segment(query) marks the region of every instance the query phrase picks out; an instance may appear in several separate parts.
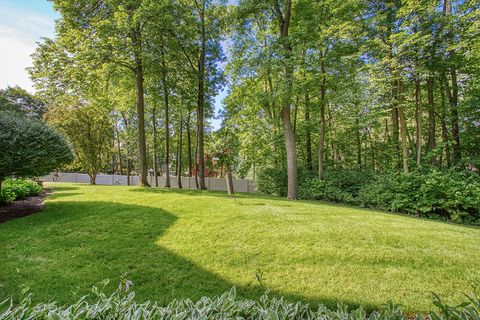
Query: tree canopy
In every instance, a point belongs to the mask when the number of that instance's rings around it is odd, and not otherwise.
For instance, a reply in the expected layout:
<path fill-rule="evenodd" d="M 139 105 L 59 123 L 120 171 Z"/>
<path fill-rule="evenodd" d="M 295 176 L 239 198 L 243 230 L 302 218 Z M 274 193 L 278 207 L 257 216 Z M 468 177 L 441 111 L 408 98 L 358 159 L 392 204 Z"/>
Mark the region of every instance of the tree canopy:
<path fill-rule="evenodd" d="M 81 169 L 92 172 L 100 170 L 139 175 L 142 185 L 148 185 L 147 174 L 167 176 L 165 187 L 170 187 L 170 175 L 196 177 L 198 188 L 205 188 L 205 176 L 224 176 L 226 171 L 221 161 L 212 161 L 222 153 L 236 176 L 254 178 L 262 171 L 276 169 L 288 174 L 287 197 L 293 199 L 298 198 L 298 181 L 305 173 L 322 181 L 328 172 L 345 169 L 366 170 L 376 173 L 453 168 L 459 171 L 479 167 L 480 133 L 479 99 L 480 85 L 479 32 L 480 6 L 477 2 L 448 0 L 361 0 L 329 1 L 289 0 L 262 1 L 242 0 L 233 5 L 221 0 L 144 0 L 140 1 L 54 0 L 54 7 L 60 13 L 55 39 L 45 39 L 37 48 L 30 73 L 47 108 L 57 111 L 46 120 L 58 125 L 73 117 L 70 113 L 87 112 L 94 104 L 98 114 L 110 120 L 102 122 L 108 153 L 99 145 L 95 153 L 99 163 L 93 170 L 84 160 Z M 215 114 L 214 99 L 225 86 L 228 92 L 223 104 L 221 128 L 213 128 L 211 120 Z M 70 139 L 79 159 L 81 147 L 75 144 L 74 133 Z"/>

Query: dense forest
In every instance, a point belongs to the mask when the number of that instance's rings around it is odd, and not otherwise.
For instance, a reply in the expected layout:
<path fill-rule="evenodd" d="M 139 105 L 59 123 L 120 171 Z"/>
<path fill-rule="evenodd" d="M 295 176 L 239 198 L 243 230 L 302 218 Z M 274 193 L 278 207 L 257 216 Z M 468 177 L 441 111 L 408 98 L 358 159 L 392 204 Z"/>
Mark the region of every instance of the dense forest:
<path fill-rule="evenodd" d="M 166 175 L 166 187 L 170 186 L 170 177 L 195 176 L 198 189 L 205 189 L 205 176 L 223 176 L 227 173 L 258 180 L 263 192 L 285 195 L 290 199 L 309 198 L 308 191 L 336 174 L 334 181 L 348 176 L 363 180 L 387 174 L 416 176 L 433 172 L 477 172 L 480 165 L 480 5 L 479 1 L 429 0 L 348 0 L 340 1 L 284 0 L 266 1 L 242 0 L 235 3 L 209 0 L 53 0 L 54 8 L 60 13 L 54 38 L 42 40 L 33 56 L 35 64 L 29 70 L 45 109 L 42 117 L 66 136 L 74 148 L 77 160 L 70 170 L 83 170 L 93 178 L 100 172 L 139 174 L 142 185 L 148 185 L 147 175 Z M 221 127 L 214 129 L 215 97 L 223 90 L 228 92 L 221 110 Z M 467 178 L 455 175 L 459 181 Z"/>

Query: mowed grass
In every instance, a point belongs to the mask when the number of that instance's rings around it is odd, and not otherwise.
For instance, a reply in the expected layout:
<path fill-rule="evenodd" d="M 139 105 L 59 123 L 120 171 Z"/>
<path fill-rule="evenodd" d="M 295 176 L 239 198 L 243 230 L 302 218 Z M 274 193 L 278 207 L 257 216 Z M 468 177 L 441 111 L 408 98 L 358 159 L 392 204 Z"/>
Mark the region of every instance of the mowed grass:
<path fill-rule="evenodd" d="M 428 311 L 432 306 L 432 292 L 437 293 L 452 304 L 466 299 L 461 295 L 480 281 L 480 229 L 367 210 L 314 202 L 292 202 L 277 198 L 254 195 L 238 195 L 236 201 L 222 193 L 113 186 L 95 186 L 68 184 L 50 184 L 56 193 L 47 198 L 45 210 L 41 213 L 0 224 L 0 294 L 18 296 L 21 288 L 29 287 L 35 301 L 55 300 L 65 304 L 89 292 L 91 286 L 105 279 L 112 280 L 107 290 L 114 290 L 122 275 L 131 280 L 138 300 L 154 300 L 165 303 L 175 298 L 198 298 L 204 295 L 214 296 L 234 286 L 241 297 L 257 298 L 269 288 L 272 295 L 282 295 L 288 299 L 331 305 L 341 301 L 353 306 L 361 304 L 374 309 L 390 300 L 403 305 L 409 311 Z"/>

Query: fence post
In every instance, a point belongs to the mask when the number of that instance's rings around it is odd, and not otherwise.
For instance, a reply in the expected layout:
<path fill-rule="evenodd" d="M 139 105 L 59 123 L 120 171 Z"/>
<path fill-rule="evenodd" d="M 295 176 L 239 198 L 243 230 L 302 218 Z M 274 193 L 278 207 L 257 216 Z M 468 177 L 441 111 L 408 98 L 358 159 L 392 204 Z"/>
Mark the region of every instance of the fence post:
<path fill-rule="evenodd" d="M 75 183 L 78 183 L 77 172 L 75 172 Z"/>
<path fill-rule="evenodd" d="M 249 193 L 249 182 L 247 178 L 246 181 L 246 192 Z"/>
<path fill-rule="evenodd" d="M 112 185 L 115 185 L 115 174 L 113 171 L 112 176 Z"/>

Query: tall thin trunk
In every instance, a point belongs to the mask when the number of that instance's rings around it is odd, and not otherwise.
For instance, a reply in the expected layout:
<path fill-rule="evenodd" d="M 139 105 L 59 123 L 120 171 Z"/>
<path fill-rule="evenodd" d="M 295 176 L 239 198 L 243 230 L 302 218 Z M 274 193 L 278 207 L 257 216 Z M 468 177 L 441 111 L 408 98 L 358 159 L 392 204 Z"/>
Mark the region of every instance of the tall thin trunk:
<path fill-rule="evenodd" d="M 355 120 L 356 128 L 356 136 L 357 154 L 357 163 L 358 167 L 361 167 L 362 165 L 362 153 L 361 140 L 360 129 L 359 116 L 358 114 Z"/>
<path fill-rule="evenodd" d="M 157 152 L 156 143 L 157 139 L 156 120 L 156 110 L 155 106 L 153 106 L 152 111 L 152 140 L 153 166 L 153 172 L 155 184 L 156 187 L 158 187 L 158 183 L 157 160 Z"/>
<path fill-rule="evenodd" d="M 205 16 L 205 10 L 206 2 L 203 0 L 200 8 L 198 8 L 201 25 L 201 45 L 200 56 L 198 62 L 198 90 L 197 113 L 197 160 L 199 167 L 199 185 L 200 189 L 206 189 L 205 178 L 205 170 L 204 147 L 204 104 L 205 94 L 204 90 L 205 80 L 205 71 L 206 49 L 206 39 Z"/>
<path fill-rule="evenodd" d="M 189 109 L 188 113 L 186 125 L 187 129 L 187 141 L 188 161 L 188 169 L 189 167 L 188 173 L 188 177 L 192 177 L 192 169 L 193 171 L 192 162 L 192 154 L 191 135 L 191 130 L 190 125 L 191 113 Z"/>
<path fill-rule="evenodd" d="M 440 121 L 441 127 L 441 131 L 442 141 L 444 145 L 445 151 L 445 156 L 446 160 L 447 168 L 451 167 L 450 143 L 448 136 L 448 131 L 446 121 L 447 107 L 445 95 L 445 84 L 442 80 L 441 83 L 441 101 L 442 111 L 440 115 L 441 117 Z"/>
<path fill-rule="evenodd" d="M 146 140 L 145 135 L 145 117 L 144 88 L 143 65 L 143 61 L 141 56 L 142 44 L 140 31 L 137 29 L 132 34 L 132 39 L 135 49 L 134 56 L 135 56 L 136 100 L 136 104 L 138 123 L 138 141 L 139 159 L 140 181 L 140 185 L 148 187 L 149 186 L 147 172 Z"/>
<path fill-rule="evenodd" d="M 164 102 L 165 112 L 165 188 L 170 188 L 171 184 L 170 183 L 170 138 L 169 117 L 169 93 L 167 81 L 167 69 L 165 58 L 165 51 L 162 45 L 162 82 Z"/>
<path fill-rule="evenodd" d="M 126 116 L 124 113 L 120 113 L 122 114 L 123 121 L 125 126 L 125 130 L 127 134 L 126 137 L 126 158 L 127 180 L 127 184 L 129 187 L 131 183 L 130 180 L 131 164 L 130 143 L 128 133 L 129 124 Z"/>
<path fill-rule="evenodd" d="M 423 111 L 422 100 L 421 89 L 421 85 L 419 75 L 417 75 L 415 82 L 415 92 L 416 114 L 416 142 L 417 156 L 416 161 L 417 167 L 421 166 L 422 153 L 423 141 L 422 127 Z"/>
<path fill-rule="evenodd" d="M 402 147 L 402 155 L 403 173 L 409 173 L 408 160 L 408 150 L 407 131 L 407 127 L 405 115 L 404 110 L 404 106 L 403 102 L 404 98 L 403 88 L 403 84 L 401 80 L 398 80 L 398 109 L 400 124 L 401 145 Z"/>
<path fill-rule="evenodd" d="M 280 113 L 284 134 L 287 160 L 288 179 L 287 190 L 287 198 L 292 200 L 297 199 L 297 161 L 295 136 L 292 125 L 290 113 L 291 94 L 292 84 L 292 75 L 293 71 L 290 63 L 290 59 L 292 52 L 292 48 L 288 38 L 292 4 L 291 0 L 285 0 L 284 10 L 283 14 L 279 7 L 275 8 L 278 20 L 279 20 L 279 34 L 280 38 L 283 43 L 284 59 L 284 78 L 285 88 L 282 97 L 282 105 Z"/>
<path fill-rule="evenodd" d="M 182 114 L 180 115 L 179 128 L 178 148 L 177 155 L 177 174 L 178 188 L 182 189 L 182 182 L 181 178 L 182 170 L 182 161 L 183 135 L 183 116 Z"/>
<path fill-rule="evenodd" d="M 310 98 L 308 92 L 306 92 L 305 95 L 305 113 L 304 117 L 306 128 L 306 167 L 309 172 L 312 172 L 313 168 L 312 159 L 312 145 L 311 140 L 310 119 Z"/>
<path fill-rule="evenodd" d="M 297 93 L 296 98 L 296 99 L 294 107 L 294 115 L 293 126 L 293 130 L 294 134 L 296 134 L 297 122 L 298 107 L 299 103 L 299 96 Z"/>
<path fill-rule="evenodd" d="M 393 103 L 391 112 L 392 128 L 392 134 L 393 146 L 394 158 L 396 163 L 400 164 L 401 163 L 396 161 L 398 161 L 400 147 L 399 134 L 399 114 L 397 102 L 398 102 L 398 84 L 395 80 L 392 86 L 392 99 Z"/>
<path fill-rule="evenodd" d="M 458 163 L 461 159 L 461 150 L 459 129 L 458 110 L 458 86 L 455 66 L 452 66 L 450 71 L 452 87 L 451 94 L 450 93 L 449 98 L 451 109 L 450 113 L 451 123 L 452 129 L 451 130 L 453 141 L 454 141 L 453 146 L 453 155 L 454 163 Z M 447 91 L 450 92 L 450 90 Z"/>
<path fill-rule="evenodd" d="M 319 138 L 318 161 L 318 175 L 320 179 L 323 179 L 324 171 L 324 156 L 325 134 L 326 130 L 325 109 L 325 91 L 322 86 L 321 90 L 320 113 L 320 134 Z"/>
<path fill-rule="evenodd" d="M 458 90 L 457 73 L 455 61 L 455 51 L 451 49 L 449 52 L 449 57 L 452 61 L 451 64 L 450 69 L 451 91 L 448 85 L 448 80 L 445 81 L 449 98 L 450 106 L 451 110 L 450 111 L 451 130 L 453 142 L 453 159 L 454 163 L 458 163 L 461 159 L 461 150 L 458 119 Z M 452 14 L 452 0 L 443 0 L 443 9 L 444 15 L 449 16 Z M 449 24 L 449 38 L 453 39 L 454 30 L 453 29 L 453 24 Z"/>
<path fill-rule="evenodd" d="M 120 133 L 117 126 L 116 127 L 116 136 L 117 148 L 119 167 L 119 173 L 122 174 L 123 174 L 123 164 L 121 151 L 120 134 Z"/>
<path fill-rule="evenodd" d="M 433 71 L 431 71 L 427 80 L 428 105 L 428 152 L 432 153 L 436 146 L 436 123 L 435 116 L 434 93 L 434 78 Z M 436 164 L 436 159 L 435 155 L 430 154 L 432 166 Z"/>
<path fill-rule="evenodd" d="M 320 124 L 319 122 L 320 128 L 319 142 L 318 155 L 318 175 L 319 179 L 323 179 L 324 173 L 324 153 L 325 139 L 326 127 L 325 112 L 326 100 L 325 102 L 326 94 L 326 76 L 324 64 L 324 57 L 322 52 L 321 61 L 321 79 L 322 77 L 320 88 Z"/>

